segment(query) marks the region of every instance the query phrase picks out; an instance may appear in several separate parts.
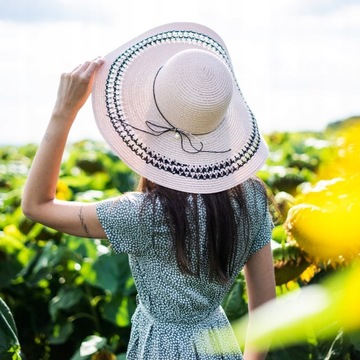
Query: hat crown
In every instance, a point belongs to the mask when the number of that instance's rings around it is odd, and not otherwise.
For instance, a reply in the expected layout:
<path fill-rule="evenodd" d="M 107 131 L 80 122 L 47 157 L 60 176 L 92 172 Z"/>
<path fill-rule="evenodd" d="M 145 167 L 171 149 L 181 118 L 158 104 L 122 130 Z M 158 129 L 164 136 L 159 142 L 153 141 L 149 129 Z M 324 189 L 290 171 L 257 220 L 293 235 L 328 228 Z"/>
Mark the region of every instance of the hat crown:
<path fill-rule="evenodd" d="M 208 51 L 196 49 L 189 49 L 180 52 L 170 58 L 159 71 L 154 84 L 154 95 L 158 108 L 162 115 L 173 127 L 192 134 L 205 134 L 214 131 L 223 120 L 225 116 L 232 97 L 233 89 L 233 80 L 230 71 L 225 63 L 217 56 Z"/>

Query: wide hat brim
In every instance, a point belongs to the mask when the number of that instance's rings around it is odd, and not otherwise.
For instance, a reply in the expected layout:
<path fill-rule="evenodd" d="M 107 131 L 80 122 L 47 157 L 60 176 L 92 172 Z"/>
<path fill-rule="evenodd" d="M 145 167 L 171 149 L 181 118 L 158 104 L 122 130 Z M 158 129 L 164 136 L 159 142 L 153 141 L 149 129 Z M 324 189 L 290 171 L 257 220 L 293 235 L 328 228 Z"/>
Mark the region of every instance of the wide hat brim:
<path fill-rule="evenodd" d="M 118 48 L 105 57 L 105 62 L 97 73 L 93 83 L 92 100 L 95 119 L 102 136 L 116 155 L 138 174 L 162 186 L 190 193 L 215 193 L 229 189 L 243 182 L 255 174 L 263 166 L 268 154 L 268 149 L 258 129 L 256 121 L 243 97 L 236 80 L 229 55 L 222 39 L 212 30 L 202 25 L 191 23 L 172 23 L 157 27 L 141 35 Z M 177 138 L 172 131 L 166 131 L 167 125 L 154 103 L 153 86 L 155 77 L 160 68 L 172 57 L 178 53 L 188 49 L 199 49 L 211 52 L 220 58 L 233 74 L 233 95 L 226 116 L 219 126 L 212 133 L 191 135 L 189 140 L 195 144 L 203 144 L 206 151 L 187 151 L 190 145 L 188 137 Z M 156 129 L 145 126 L 146 122 L 156 125 Z"/>

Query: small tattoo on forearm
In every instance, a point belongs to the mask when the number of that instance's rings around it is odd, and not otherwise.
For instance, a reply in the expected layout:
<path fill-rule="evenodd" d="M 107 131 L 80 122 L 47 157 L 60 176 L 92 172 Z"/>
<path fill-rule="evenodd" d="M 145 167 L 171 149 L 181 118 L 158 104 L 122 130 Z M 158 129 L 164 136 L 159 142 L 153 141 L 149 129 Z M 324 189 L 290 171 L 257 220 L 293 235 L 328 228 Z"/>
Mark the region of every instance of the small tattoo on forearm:
<path fill-rule="evenodd" d="M 81 225 L 87 236 L 87 237 L 92 238 L 92 237 L 87 226 L 85 222 L 84 216 L 82 211 L 82 207 L 80 207 L 79 214 L 78 214 L 80 221 Z"/>

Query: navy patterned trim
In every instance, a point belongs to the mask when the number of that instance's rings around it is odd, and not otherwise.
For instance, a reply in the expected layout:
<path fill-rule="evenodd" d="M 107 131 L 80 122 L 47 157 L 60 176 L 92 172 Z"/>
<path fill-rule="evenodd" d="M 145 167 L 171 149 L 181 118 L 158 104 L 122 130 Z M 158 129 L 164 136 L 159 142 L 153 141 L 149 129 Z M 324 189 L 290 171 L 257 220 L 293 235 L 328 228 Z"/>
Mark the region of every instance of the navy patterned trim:
<path fill-rule="evenodd" d="M 147 38 L 134 45 L 118 56 L 110 67 L 109 74 L 106 81 L 106 87 L 105 91 L 107 114 L 115 130 L 130 149 L 145 162 L 159 169 L 178 175 L 195 179 L 204 180 L 220 178 L 235 172 L 245 165 L 256 153 L 260 145 L 261 140 L 255 118 L 249 108 L 248 109 L 252 122 L 252 131 L 248 140 L 242 149 L 237 153 L 231 157 L 223 161 L 208 165 L 191 165 L 182 163 L 155 152 L 140 141 L 135 134 L 132 127 L 127 122 L 123 113 L 120 95 L 123 77 L 127 67 L 134 57 L 150 46 L 152 46 L 163 43 L 170 43 L 183 42 L 196 45 L 205 46 L 221 57 L 228 65 L 231 70 L 231 63 L 223 47 L 213 39 L 203 34 L 190 31 L 167 31 Z M 241 91 L 236 83 L 239 92 Z"/>

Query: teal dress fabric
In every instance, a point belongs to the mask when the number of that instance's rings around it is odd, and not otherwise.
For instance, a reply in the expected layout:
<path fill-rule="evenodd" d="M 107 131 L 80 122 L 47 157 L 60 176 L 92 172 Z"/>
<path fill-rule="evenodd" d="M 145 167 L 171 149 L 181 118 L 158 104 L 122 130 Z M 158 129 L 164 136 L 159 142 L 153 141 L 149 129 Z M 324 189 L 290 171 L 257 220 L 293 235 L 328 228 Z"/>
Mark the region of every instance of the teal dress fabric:
<path fill-rule="evenodd" d="M 246 197 L 251 218 L 251 226 L 248 240 L 241 239 L 236 264 L 236 270 L 228 284 L 225 285 L 209 280 L 205 255 L 202 259 L 200 277 L 184 275 L 179 270 L 173 253 L 170 232 L 165 222 L 161 204 L 157 202 L 154 209 L 152 203 L 144 202 L 145 194 L 134 192 L 121 196 L 118 200 L 99 203 L 97 207 L 97 215 L 115 252 L 129 254 L 129 262 L 138 292 L 138 306 L 132 318 L 132 329 L 126 359 L 147 360 L 154 359 L 213 360 L 217 359 L 242 360 L 242 355 L 228 320 L 220 304 L 235 280 L 237 275 L 251 255 L 267 244 L 271 237 L 272 222 L 267 207 L 267 200 L 255 181 L 247 181 L 243 186 L 246 191 Z M 205 211 L 200 199 L 198 206 L 200 215 L 199 230 L 201 242 L 201 252 L 205 251 Z M 243 220 L 239 209 L 237 209 L 239 227 Z"/>

